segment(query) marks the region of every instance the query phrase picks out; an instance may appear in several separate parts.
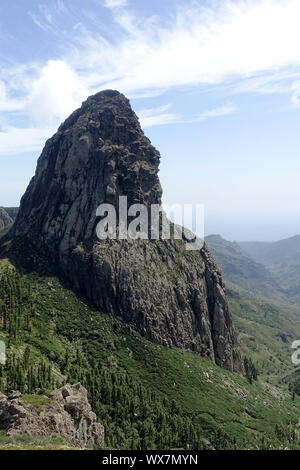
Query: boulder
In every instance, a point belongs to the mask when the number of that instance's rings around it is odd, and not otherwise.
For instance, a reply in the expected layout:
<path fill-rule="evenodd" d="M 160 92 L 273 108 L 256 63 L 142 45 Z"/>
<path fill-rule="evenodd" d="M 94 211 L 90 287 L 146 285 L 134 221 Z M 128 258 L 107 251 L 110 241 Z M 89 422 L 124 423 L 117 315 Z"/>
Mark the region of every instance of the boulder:
<path fill-rule="evenodd" d="M 13 437 L 22 434 L 26 434 L 32 436 L 43 436 L 47 437 L 59 436 L 72 447 L 81 448 L 89 448 L 102 449 L 104 444 L 104 428 L 97 420 L 96 414 L 92 410 L 91 406 L 88 401 L 86 389 L 79 383 L 73 385 L 67 384 L 61 388 L 54 391 L 49 395 L 49 401 L 45 400 L 45 404 L 38 408 L 26 401 L 22 402 L 22 396 L 12 399 L 8 398 L 4 395 L 0 393 L 0 429 L 4 429 L 8 436 Z"/>

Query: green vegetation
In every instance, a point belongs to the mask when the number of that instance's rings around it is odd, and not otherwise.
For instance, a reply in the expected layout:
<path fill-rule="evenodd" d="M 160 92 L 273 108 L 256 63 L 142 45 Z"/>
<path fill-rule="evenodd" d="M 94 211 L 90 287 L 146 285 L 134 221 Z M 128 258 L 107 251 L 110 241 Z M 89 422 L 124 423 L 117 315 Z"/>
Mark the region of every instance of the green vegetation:
<path fill-rule="evenodd" d="M 43 395 L 31 394 L 26 394 L 21 397 L 21 401 L 24 405 L 28 405 L 28 404 L 32 405 L 35 409 L 37 411 L 41 411 L 42 407 L 50 402 L 49 398 Z"/>
<path fill-rule="evenodd" d="M 8 392 L 13 389 L 19 390 L 23 393 L 25 391 L 31 392 L 38 388 L 42 389 L 55 387 L 55 382 L 51 365 L 41 358 L 38 363 L 35 357 L 31 358 L 32 353 L 28 344 L 24 349 L 17 350 L 12 346 L 22 343 L 22 338 L 29 338 L 39 328 L 39 324 L 35 319 L 37 315 L 35 308 L 35 304 L 34 297 L 31 293 L 31 288 L 30 284 L 25 282 L 25 278 L 16 270 L 6 263 L 2 263 L 2 271 L 0 275 L 0 322 L 3 338 L 6 342 L 8 351 L 6 365 L 0 365 L 0 387 Z M 41 334 L 42 330 L 38 333 Z"/>
<path fill-rule="evenodd" d="M 18 436 L 10 437 L 6 435 L 5 431 L 0 430 L 0 450 L 43 450 L 47 449 L 52 450 L 65 450 L 70 449 L 66 443 L 59 437 L 52 437 L 52 438 L 40 436 L 31 436 L 24 434 Z"/>
<path fill-rule="evenodd" d="M 16 269 L 6 260 L 0 260 L 2 309 L 0 336 L 7 343 L 9 359 L 6 365 L 1 368 L 1 388 L 4 392 L 11 388 L 22 389 L 26 394 L 22 399 L 37 407 L 41 406 L 41 397 L 32 393 L 33 389 L 51 389 L 68 381 L 75 382 L 80 381 L 88 390 L 91 403 L 106 431 L 106 448 L 141 449 L 202 448 L 208 438 L 214 448 L 277 448 L 286 446 L 290 448 L 299 446 L 297 440 L 291 440 L 290 435 L 297 432 L 300 407 L 300 398 L 296 396 L 294 402 L 286 384 L 274 389 L 259 379 L 250 384 L 244 375 L 227 372 L 207 360 L 192 353 L 176 349 L 168 349 L 150 342 L 135 333 L 129 332 L 129 328 L 117 320 L 99 312 L 74 293 L 71 288 L 54 276 Z M 276 426 L 282 426 L 283 430 L 279 439 Z M 9 293 L 4 293 L 4 284 Z M 34 385 L 30 384 L 34 376 Z"/>
<path fill-rule="evenodd" d="M 254 363 L 251 358 L 245 357 L 244 360 L 244 368 L 246 377 L 250 384 L 254 383 L 253 382 L 253 380 L 257 380 L 258 376 L 258 371 Z"/>
<path fill-rule="evenodd" d="M 296 395 L 300 396 L 300 370 L 299 368 L 297 369 L 289 375 L 283 379 L 289 386 L 289 389 L 292 394 L 293 399 L 295 399 L 295 395 Z"/>
<path fill-rule="evenodd" d="M 206 238 L 207 243 L 214 255 L 222 270 L 228 290 L 230 308 L 234 315 L 234 322 L 239 334 L 239 339 L 243 354 L 253 358 L 264 380 L 275 385 L 283 382 L 288 384 L 291 395 L 300 395 L 300 378 L 299 369 L 291 363 L 292 352 L 291 347 L 293 341 L 300 338 L 300 326 L 297 320 L 300 313 L 297 304 L 297 296 L 299 292 L 300 240 L 299 236 L 273 243 L 246 242 L 242 243 L 230 242 L 217 235 L 213 235 Z"/>
<path fill-rule="evenodd" d="M 287 318 L 280 311 L 277 307 L 266 302 L 251 299 L 235 294 L 230 294 L 229 299 L 230 308 L 233 315 L 234 323 L 237 330 L 241 349 L 243 355 L 251 358 L 254 362 L 262 379 L 275 386 L 283 382 L 288 383 L 287 376 L 294 374 L 297 367 L 292 364 L 291 356 L 293 351 L 291 348 L 293 341 L 300 338 L 300 325 L 295 323 Z"/>
<path fill-rule="evenodd" d="M 6 342 L 8 357 L 6 365 L 0 367 L 0 391 L 7 392 L 13 388 L 23 391 L 22 399 L 39 410 L 47 401 L 40 395 L 69 382 L 80 382 L 87 388 L 90 402 L 106 432 L 106 447 L 121 449 L 168 449 L 172 448 L 199 449 L 207 447 L 207 438 L 213 448 L 224 449 L 300 448 L 298 423 L 300 410 L 300 397 L 291 393 L 291 384 L 283 379 L 292 372 L 289 343 L 298 333 L 292 321 L 287 320 L 277 308 L 265 303 L 235 295 L 230 297 L 230 305 L 239 334 L 243 355 L 255 366 L 257 381 L 252 373 L 254 369 L 250 366 L 251 375 L 232 373 L 222 369 L 206 359 L 187 351 L 171 349 L 149 342 L 120 321 L 98 311 L 73 290 L 71 286 L 51 272 L 41 256 L 26 245 L 14 241 L 13 251 L 23 255 L 23 268 L 15 267 L 6 255 L 0 261 L 0 339 Z M 12 250 L 11 242 L 5 242 L 4 250 Z M 16 446 L 15 442 L 2 444 L 0 439 L 0 446 Z M 44 444 L 51 449 L 52 443 Z"/>

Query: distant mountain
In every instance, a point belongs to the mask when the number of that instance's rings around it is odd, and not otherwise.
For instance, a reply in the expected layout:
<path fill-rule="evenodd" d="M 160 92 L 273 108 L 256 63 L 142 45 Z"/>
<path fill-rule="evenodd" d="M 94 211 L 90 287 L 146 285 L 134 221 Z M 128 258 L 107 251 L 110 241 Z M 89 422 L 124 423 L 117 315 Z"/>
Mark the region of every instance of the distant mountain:
<path fill-rule="evenodd" d="M 0 207 L 0 230 L 4 229 L 4 228 L 13 223 L 13 220 L 9 215 L 5 209 Z"/>
<path fill-rule="evenodd" d="M 278 272 L 270 267 L 270 265 L 262 261 L 263 257 L 258 254 L 259 250 L 264 251 L 266 246 L 273 245 L 266 243 L 250 244 L 252 249 L 244 250 L 244 243 L 231 242 L 224 239 L 219 235 L 206 236 L 206 242 L 211 252 L 220 266 L 226 283 L 227 287 L 238 293 L 246 296 L 271 302 L 279 306 L 284 312 L 290 316 L 299 315 L 300 311 L 300 294 L 298 299 L 296 294 L 300 292 L 300 286 L 297 291 L 297 283 L 294 279 L 298 279 L 298 287 L 300 284 L 300 257 L 299 260 L 299 274 L 294 273 L 294 278 L 290 275 L 294 282 L 293 286 L 295 289 L 294 295 L 291 297 L 291 285 L 288 286 L 284 277 L 278 276 Z"/>
<path fill-rule="evenodd" d="M 300 235 L 295 235 L 297 236 L 275 242 L 239 242 L 238 244 L 242 250 L 258 262 L 262 263 L 272 274 L 277 280 L 285 291 L 285 295 L 290 299 L 288 300 L 299 305 L 300 305 Z"/>
<path fill-rule="evenodd" d="M 283 266 L 300 265 L 300 235 L 296 235 L 296 236 L 275 242 L 239 242 L 238 244 L 242 249 L 242 250 L 261 263 L 268 266 L 270 268 L 275 270 Z"/>
<path fill-rule="evenodd" d="M 231 287 L 238 292 L 256 297 L 261 297 L 274 299 L 274 297 L 282 298 L 282 295 L 280 286 L 272 274 L 268 271 L 264 265 L 256 261 L 242 251 L 238 243 L 225 240 L 219 235 L 207 236 L 205 240 L 211 252 L 220 266 L 228 287 Z"/>
<path fill-rule="evenodd" d="M 14 222 L 16 218 L 19 210 L 19 207 L 5 207 L 3 208 L 6 212 L 11 218 Z"/>

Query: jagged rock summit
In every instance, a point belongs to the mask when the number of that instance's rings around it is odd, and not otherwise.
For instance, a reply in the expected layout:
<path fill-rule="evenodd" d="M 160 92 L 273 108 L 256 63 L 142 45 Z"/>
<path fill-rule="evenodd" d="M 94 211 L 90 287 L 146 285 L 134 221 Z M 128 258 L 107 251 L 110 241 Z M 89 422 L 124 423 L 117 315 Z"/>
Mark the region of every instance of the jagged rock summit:
<path fill-rule="evenodd" d="M 21 201 L 21 206 L 15 229 L 16 234 L 26 234 L 40 240 L 56 260 L 81 242 L 95 239 L 96 209 L 101 203 L 108 202 L 117 207 L 119 195 L 127 195 L 129 205 L 136 203 L 148 204 L 160 203 L 162 192 L 158 177 L 159 154 L 142 132 L 137 118 L 125 96 L 115 91 L 108 90 L 92 96 L 61 125 L 57 133 L 47 141 L 38 163 L 36 173 Z"/>
<path fill-rule="evenodd" d="M 98 240 L 96 234 L 97 217 L 96 210 L 101 203 L 110 203 L 118 207 L 119 196 L 128 196 L 128 206 L 134 203 L 150 204 L 160 204 L 162 192 L 158 176 L 160 155 L 143 133 L 138 120 L 125 96 L 116 91 L 106 90 L 88 98 L 60 127 L 57 133 L 47 142 L 38 162 L 36 173 L 22 199 L 18 216 L 11 233 L 14 236 L 26 237 L 49 257 L 78 289 L 100 309 L 117 317 L 151 340 L 167 346 L 182 347 L 204 355 L 223 367 L 232 370 L 241 370 L 242 363 L 220 272 L 205 246 L 201 251 L 186 251 L 184 242 L 180 240 Z"/>

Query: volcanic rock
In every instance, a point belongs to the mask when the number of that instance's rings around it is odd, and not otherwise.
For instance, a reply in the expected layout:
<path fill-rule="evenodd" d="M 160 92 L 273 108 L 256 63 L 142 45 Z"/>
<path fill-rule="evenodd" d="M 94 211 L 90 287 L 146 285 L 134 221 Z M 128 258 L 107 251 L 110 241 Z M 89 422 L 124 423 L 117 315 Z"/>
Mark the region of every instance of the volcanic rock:
<path fill-rule="evenodd" d="M 141 129 L 138 119 L 125 96 L 115 91 L 107 90 L 90 97 L 60 127 L 55 135 L 48 140 L 38 162 L 36 173 L 22 199 L 17 218 L 10 235 L 29 240 L 55 264 L 82 294 L 91 300 L 100 311 L 107 312 L 132 326 L 140 333 L 151 340 L 169 347 L 179 347 L 199 353 L 227 369 L 237 371 L 243 369 L 236 337 L 227 303 L 224 285 L 220 271 L 205 245 L 199 251 L 186 251 L 185 241 L 172 238 L 168 240 L 98 240 L 95 230 L 99 219 L 95 212 L 101 203 L 111 203 L 118 209 L 120 196 L 127 196 L 128 204 L 161 205 L 162 191 L 158 176 L 160 154 L 152 145 Z"/>

